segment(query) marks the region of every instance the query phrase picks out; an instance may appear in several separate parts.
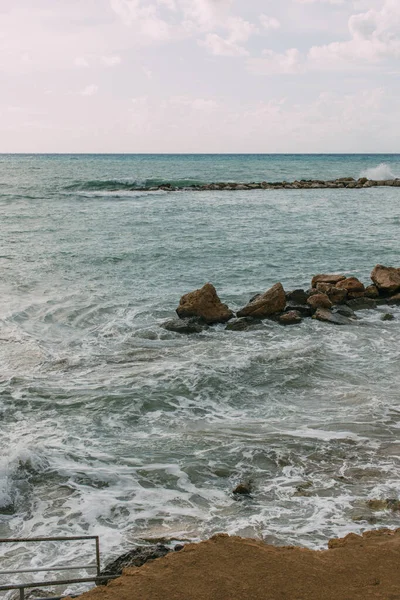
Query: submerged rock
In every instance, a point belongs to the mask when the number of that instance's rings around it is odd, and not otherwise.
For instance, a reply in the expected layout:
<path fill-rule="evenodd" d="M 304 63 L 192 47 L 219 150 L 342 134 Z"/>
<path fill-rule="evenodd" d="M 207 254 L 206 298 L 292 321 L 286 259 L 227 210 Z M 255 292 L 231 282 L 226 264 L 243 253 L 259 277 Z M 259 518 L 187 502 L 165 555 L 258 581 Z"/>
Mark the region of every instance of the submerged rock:
<path fill-rule="evenodd" d="M 243 317 L 230 322 L 226 325 L 225 329 L 231 331 L 246 331 L 250 329 L 254 329 L 255 327 L 260 325 L 261 320 L 250 318 L 252 317 Z"/>
<path fill-rule="evenodd" d="M 357 319 L 357 317 L 354 311 L 348 306 L 342 305 L 344 306 L 337 306 L 333 308 L 333 312 L 349 318 L 352 319 Z"/>
<path fill-rule="evenodd" d="M 371 278 L 373 282 L 381 292 L 392 294 L 399 290 L 400 290 L 400 269 L 392 267 L 388 267 L 378 264 L 374 268 L 371 274 Z"/>
<path fill-rule="evenodd" d="M 136 547 L 122 555 L 113 561 L 107 564 L 100 574 L 101 577 L 107 577 L 107 579 L 96 579 L 96 585 L 105 585 L 112 579 L 122 574 L 122 570 L 127 567 L 140 567 L 148 561 L 163 557 L 171 551 L 171 549 L 161 544 L 149 546 L 140 546 Z"/>
<path fill-rule="evenodd" d="M 279 315 L 278 322 L 283 325 L 288 325 L 299 324 L 302 322 L 302 318 L 300 313 L 296 310 L 291 310 L 287 312 L 286 312 L 280 316 Z"/>
<path fill-rule="evenodd" d="M 237 495 L 250 495 L 252 491 L 252 486 L 251 482 L 247 481 L 248 482 L 241 482 L 236 486 L 232 492 L 232 494 Z"/>
<path fill-rule="evenodd" d="M 322 321 L 331 323 L 337 325 L 346 325 L 352 323 L 351 319 L 338 313 L 335 313 L 328 309 L 323 308 L 319 308 L 313 316 L 313 318 Z"/>
<path fill-rule="evenodd" d="M 370 509 L 376 511 L 389 510 L 396 511 L 394 512 L 400 511 L 400 501 L 397 499 L 372 499 L 367 501 L 367 504 Z"/>
<path fill-rule="evenodd" d="M 171 319 L 160 326 L 169 331 L 182 334 L 188 334 L 199 333 L 208 328 L 207 324 L 196 318 L 187 318 L 183 319 Z"/>
<path fill-rule="evenodd" d="M 387 303 L 390 304 L 395 305 L 399 305 L 400 303 L 400 293 L 399 293 L 392 296 L 391 296 L 387 299 Z"/>
<path fill-rule="evenodd" d="M 180 319 L 186 318 L 195 317 L 203 319 L 207 324 L 224 323 L 231 319 L 234 315 L 227 305 L 222 303 L 218 296 L 214 286 L 210 283 L 206 283 L 202 288 L 193 291 L 186 294 L 180 299 L 180 303 L 176 311 Z"/>
<path fill-rule="evenodd" d="M 373 309 L 376 308 L 377 304 L 375 300 L 364 296 L 364 297 L 357 298 L 351 299 L 347 302 L 347 304 L 351 309 L 356 311 L 359 310 Z"/>
<path fill-rule="evenodd" d="M 282 283 L 278 283 L 262 294 L 258 295 L 236 314 L 239 317 L 244 317 L 249 316 L 261 319 L 283 311 L 286 304 L 286 298 Z"/>
<path fill-rule="evenodd" d="M 382 321 L 391 321 L 395 319 L 394 315 L 391 313 L 386 313 L 382 315 L 381 318 Z"/>

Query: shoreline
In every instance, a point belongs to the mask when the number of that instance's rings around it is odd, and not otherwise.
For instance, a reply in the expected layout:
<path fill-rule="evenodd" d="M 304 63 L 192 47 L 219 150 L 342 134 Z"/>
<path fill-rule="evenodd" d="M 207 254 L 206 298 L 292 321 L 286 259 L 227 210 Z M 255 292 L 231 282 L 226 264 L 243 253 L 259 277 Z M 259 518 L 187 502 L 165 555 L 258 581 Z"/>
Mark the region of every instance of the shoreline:
<path fill-rule="evenodd" d="M 220 533 L 205 541 L 187 545 L 178 552 L 170 552 L 164 557 L 148 561 L 143 566 L 125 568 L 122 576 L 112 581 L 106 586 L 99 586 L 79 596 L 84 600 L 229 600 L 237 597 L 255 600 L 276 600 L 280 599 L 313 600 L 364 600 L 368 599 L 383 600 L 400 598 L 400 530 L 381 529 L 368 531 L 361 535 L 350 534 L 343 538 L 330 540 L 326 550 L 314 550 L 290 546 L 272 546 L 256 539 L 235 537 Z"/>

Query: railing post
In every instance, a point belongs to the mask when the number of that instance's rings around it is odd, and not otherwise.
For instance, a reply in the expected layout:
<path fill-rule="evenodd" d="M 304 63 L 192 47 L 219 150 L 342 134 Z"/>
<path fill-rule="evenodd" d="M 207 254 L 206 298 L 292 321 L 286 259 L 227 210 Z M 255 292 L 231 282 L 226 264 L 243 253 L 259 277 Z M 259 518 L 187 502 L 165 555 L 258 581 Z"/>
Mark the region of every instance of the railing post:
<path fill-rule="evenodd" d="M 25 599 L 24 588 L 25 587 L 20 587 L 19 590 L 19 596 L 20 600 L 24 600 Z"/>
<path fill-rule="evenodd" d="M 99 536 L 96 536 L 96 555 L 97 571 L 97 575 L 100 576 L 101 569 L 100 562 L 100 551 Z"/>

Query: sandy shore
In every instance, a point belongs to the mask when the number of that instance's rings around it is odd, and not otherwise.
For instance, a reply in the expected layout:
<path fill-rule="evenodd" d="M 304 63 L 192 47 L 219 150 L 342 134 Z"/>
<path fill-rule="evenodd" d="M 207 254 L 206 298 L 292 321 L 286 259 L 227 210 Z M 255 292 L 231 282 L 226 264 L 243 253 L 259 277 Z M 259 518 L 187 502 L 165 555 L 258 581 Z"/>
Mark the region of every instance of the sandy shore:
<path fill-rule="evenodd" d="M 81 596 L 82 600 L 230 600 L 236 598 L 255 600 L 366 600 L 371 599 L 400 600 L 400 529 L 367 532 L 362 536 L 351 534 L 342 539 L 329 541 L 329 549 L 320 551 L 291 547 L 273 547 L 256 540 L 218 535 L 205 542 L 187 545 L 184 549 L 148 563 L 139 568 L 126 568 L 123 576 L 115 580 L 105 587 L 99 587 Z"/>

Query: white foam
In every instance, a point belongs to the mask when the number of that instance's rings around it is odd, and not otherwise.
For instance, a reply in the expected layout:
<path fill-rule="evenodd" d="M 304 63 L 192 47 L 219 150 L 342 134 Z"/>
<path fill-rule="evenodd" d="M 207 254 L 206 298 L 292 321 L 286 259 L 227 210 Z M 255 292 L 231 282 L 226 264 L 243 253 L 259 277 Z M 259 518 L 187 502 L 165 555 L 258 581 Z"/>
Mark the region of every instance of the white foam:
<path fill-rule="evenodd" d="M 360 177 L 366 177 L 372 180 L 391 180 L 396 179 L 397 176 L 393 173 L 390 166 L 386 163 L 382 163 L 377 166 L 372 168 L 367 169 L 361 173 Z"/>

